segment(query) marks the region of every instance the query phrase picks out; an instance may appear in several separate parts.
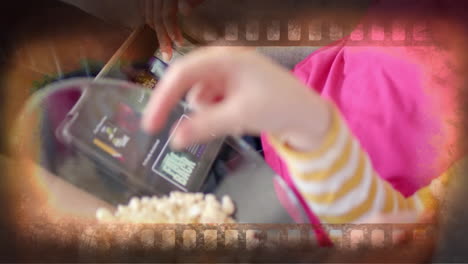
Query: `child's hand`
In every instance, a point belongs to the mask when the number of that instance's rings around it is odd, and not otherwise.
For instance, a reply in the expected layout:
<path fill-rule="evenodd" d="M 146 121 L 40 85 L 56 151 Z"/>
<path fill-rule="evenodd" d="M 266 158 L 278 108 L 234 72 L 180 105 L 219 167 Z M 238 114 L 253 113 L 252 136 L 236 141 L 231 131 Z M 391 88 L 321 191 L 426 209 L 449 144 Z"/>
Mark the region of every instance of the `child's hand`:
<path fill-rule="evenodd" d="M 253 52 L 238 49 L 220 48 L 210 48 L 197 51 L 181 59 L 171 66 L 165 76 L 158 85 L 146 109 L 143 120 L 143 126 L 149 132 L 154 132 L 162 128 L 165 124 L 168 113 L 188 91 L 188 101 L 196 110 L 191 116 L 191 120 L 181 123 L 172 143 L 174 147 L 182 148 L 192 142 L 208 141 L 214 133 L 216 136 L 250 134 L 256 135 L 263 131 L 285 140 L 292 148 L 302 151 L 312 150 L 320 144 L 328 129 L 330 116 L 329 105 L 318 96 L 299 82 L 288 72 L 267 59 Z"/>
<path fill-rule="evenodd" d="M 181 44 L 183 40 L 177 18 L 178 13 L 186 15 L 196 6 L 204 0 L 143 0 L 141 8 L 141 11 L 146 23 L 156 31 L 157 36 L 161 52 L 163 53 L 163 59 L 167 61 L 172 57 L 172 43 Z"/>

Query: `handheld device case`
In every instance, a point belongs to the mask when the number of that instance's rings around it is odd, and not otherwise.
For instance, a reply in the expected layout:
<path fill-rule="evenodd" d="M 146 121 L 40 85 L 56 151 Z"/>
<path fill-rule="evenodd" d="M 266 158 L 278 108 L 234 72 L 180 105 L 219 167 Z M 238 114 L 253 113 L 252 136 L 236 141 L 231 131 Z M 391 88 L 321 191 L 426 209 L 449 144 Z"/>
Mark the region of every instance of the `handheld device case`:
<path fill-rule="evenodd" d="M 175 151 L 170 148 L 169 142 L 177 129 L 180 122 L 189 118 L 188 109 L 180 104 L 176 106 L 169 116 L 167 125 L 159 133 L 152 135 L 147 134 L 140 129 L 140 122 L 141 114 L 150 96 L 150 90 L 123 81 L 97 80 L 82 88 L 83 92 L 81 97 L 56 132 L 59 138 L 76 152 L 84 155 L 95 162 L 117 180 L 126 184 L 139 192 L 164 195 L 176 190 L 188 192 L 197 192 L 202 191 L 202 186 L 215 159 L 221 145 L 222 139 L 216 139 L 207 144 L 193 144 L 181 151 Z"/>

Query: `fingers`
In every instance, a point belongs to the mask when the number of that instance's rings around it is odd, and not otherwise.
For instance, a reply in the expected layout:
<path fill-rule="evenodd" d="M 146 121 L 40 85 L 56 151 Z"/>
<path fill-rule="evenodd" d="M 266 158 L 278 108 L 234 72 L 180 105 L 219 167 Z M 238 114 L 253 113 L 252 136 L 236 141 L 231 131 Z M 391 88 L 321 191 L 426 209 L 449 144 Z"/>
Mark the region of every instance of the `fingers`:
<path fill-rule="evenodd" d="M 163 24 L 162 19 L 162 12 L 163 4 L 162 0 L 143 0 L 142 8 L 142 12 L 144 15 L 145 23 L 156 31 L 156 33 L 160 49 L 162 51 L 163 59 L 166 61 L 170 60 L 172 56 L 172 50 L 171 41 L 169 36 Z"/>
<path fill-rule="evenodd" d="M 163 3 L 162 16 L 164 25 L 170 38 L 179 45 L 182 44 L 182 35 L 180 31 L 180 26 L 179 28 L 177 17 L 178 5 L 178 1 L 170 0 L 165 0 Z"/>
<path fill-rule="evenodd" d="M 154 132 L 159 130 L 166 122 L 167 116 L 172 109 L 191 88 L 198 83 L 220 83 L 217 79 L 223 77 L 224 62 L 216 59 L 216 56 L 207 52 L 197 52 L 180 60 L 169 68 L 165 76 L 158 85 L 157 89 L 153 93 L 148 104 L 143 117 L 142 124 L 144 129 L 149 132 Z M 206 87 L 213 87 L 211 84 Z"/>
<path fill-rule="evenodd" d="M 172 56 L 172 43 L 169 35 L 165 27 L 163 20 L 163 4 L 164 6 L 163 0 L 153 0 L 152 19 L 152 23 L 153 27 L 156 32 L 158 40 L 163 57 L 166 62 L 170 60 Z"/>
<path fill-rule="evenodd" d="M 202 2 L 201 0 L 183 0 L 179 1 L 175 0 L 144 0 L 143 11 L 145 19 L 145 23 L 152 27 L 156 32 L 159 45 L 163 58 L 167 63 L 172 57 L 173 50 L 172 47 L 172 41 L 182 46 L 183 38 L 178 21 L 177 16 L 178 11 L 187 13 L 195 6 Z"/>
<path fill-rule="evenodd" d="M 230 114 L 229 110 L 226 105 L 218 105 L 216 106 L 208 107 L 193 113 L 190 120 L 184 120 L 179 126 L 172 142 L 171 141 L 171 146 L 176 149 L 181 149 L 193 143 L 205 143 L 217 137 L 221 137 L 230 134 L 233 124 L 236 122 L 233 120 L 234 116 Z"/>
<path fill-rule="evenodd" d="M 202 83 L 198 83 L 192 87 L 187 94 L 186 99 L 187 102 L 191 109 L 196 110 L 201 108 L 204 103 L 204 94 L 208 93 L 206 88 Z"/>
<path fill-rule="evenodd" d="M 211 106 L 214 104 L 220 103 L 224 97 L 223 91 L 217 86 L 212 86 L 208 83 L 198 83 L 192 87 L 189 91 L 186 97 L 187 102 L 191 108 L 195 110 L 199 110 L 205 107 Z"/>

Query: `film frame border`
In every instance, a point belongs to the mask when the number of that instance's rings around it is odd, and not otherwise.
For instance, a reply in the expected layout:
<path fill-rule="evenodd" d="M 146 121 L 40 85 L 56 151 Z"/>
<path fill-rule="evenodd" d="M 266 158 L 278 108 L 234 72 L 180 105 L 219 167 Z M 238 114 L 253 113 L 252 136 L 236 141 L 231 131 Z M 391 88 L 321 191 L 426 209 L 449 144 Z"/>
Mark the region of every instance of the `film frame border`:
<path fill-rule="evenodd" d="M 84 225 L 62 224 L 56 225 L 41 223 L 29 226 L 28 232 L 21 232 L 21 238 L 17 241 L 25 247 L 25 252 L 35 252 L 41 256 L 48 252 L 55 252 L 58 256 L 47 256 L 46 259 L 59 259 L 63 261 L 75 258 L 82 262 L 106 262 L 110 259 L 115 260 L 166 260 L 182 259 L 186 261 L 198 261 L 198 258 L 211 257 L 222 262 L 226 261 L 237 260 L 258 262 L 279 255 L 283 261 L 286 256 L 293 256 L 288 262 L 295 263 L 294 254 L 317 254 L 322 257 L 332 250 L 344 252 L 356 252 L 362 249 L 379 250 L 391 249 L 399 245 L 392 239 L 394 232 L 405 231 L 413 234 L 407 241 L 415 242 L 417 246 L 434 239 L 436 228 L 435 224 L 327 224 L 322 226 L 329 235 L 332 230 L 339 230 L 343 234 L 340 242 L 335 244 L 334 248 L 319 247 L 309 234 L 313 231 L 313 226 L 309 224 L 153 224 L 134 225 L 130 224 L 105 224 L 93 227 Z M 226 231 L 237 231 L 237 246 L 226 247 Z M 353 245 L 351 241 L 351 233 L 355 231 L 362 232 L 363 244 Z M 384 233 L 384 241 L 378 245 L 374 245 L 372 239 L 372 233 L 376 230 Z M 195 245 L 188 248 L 184 234 L 187 230 L 195 234 Z M 248 231 L 259 231 L 258 242 L 253 242 L 254 246 L 249 248 Z M 279 241 L 269 245 L 268 235 L 269 231 L 279 232 Z M 289 230 L 298 230 L 300 239 L 293 243 L 288 240 Z M 400 255 L 395 257 L 405 259 L 412 247 L 399 251 Z M 215 231 L 215 235 L 206 240 L 206 231 Z M 424 233 L 423 237 L 415 237 L 416 232 Z M 246 257 L 235 257 L 240 254 Z M 62 256 L 61 252 L 69 252 Z"/>
<path fill-rule="evenodd" d="M 191 38 L 200 39 L 207 45 L 222 46 L 311 46 L 315 47 L 328 45 L 342 40 L 346 40 L 345 46 L 429 46 L 434 45 L 434 37 L 428 19 L 374 19 L 363 23 L 359 23 L 354 26 L 333 20 L 327 20 L 322 22 L 312 21 L 308 19 L 293 19 L 277 17 L 262 17 L 258 18 L 250 18 L 239 20 L 228 20 L 216 29 L 204 26 L 188 34 Z"/>

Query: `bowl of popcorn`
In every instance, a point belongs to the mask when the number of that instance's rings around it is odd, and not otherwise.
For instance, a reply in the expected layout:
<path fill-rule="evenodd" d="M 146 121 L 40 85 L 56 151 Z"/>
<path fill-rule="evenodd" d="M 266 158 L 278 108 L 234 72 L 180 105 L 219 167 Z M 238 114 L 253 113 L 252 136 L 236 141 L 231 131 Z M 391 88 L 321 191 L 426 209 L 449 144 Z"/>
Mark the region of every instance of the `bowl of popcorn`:
<path fill-rule="evenodd" d="M 97 220 L 101 223 L 120 223 L 143 224 L 227 224 L 238 223 L 235 219 L 236 206 L 230 197 L 225 195 L 219 201 L 214 194 L 171 192 L 170 195 L 159 197 L 134 197 L 125 205 L 118 205 L 114 211 L 104 208 L 97 209 L 96 214 Z M 257 247 L 261 244 L 262 239 L 256 230 L 246 231 L 246 249 L 253 249 Z M 216 249 L 217 238 L 216 230 L 205 230 L 205 247 Z M 238 241 L 237 233 L 228 231 L 224 234 L 226 239 L 225 243 L 226 248 L 234 247 Z M 194 232 L 186 237 L 184 235 L 184 247 L 190 248 L 189 244 L 195 243 L 196 237 Z"/>
<path fill-rule="evenodd" d="M 219 201 L 214 194 L 171 192 L 169 195 L 160 197 L 155 196 L 151 197 L 134 197 L 125 205 L 118 205 L 116 210 L 112 211 L 105 208 L 99 208 L 96 212 L 96 217 L 99 222 L 114 222 L 137 223 L 162 223 L 166 224 L 170 223 L 187 224 L 191 224 L 195 223 L 206 224 L 235 223 L 234 216 L 236 209 L 232 199 L 228 196 L 224 196 Z"/>

